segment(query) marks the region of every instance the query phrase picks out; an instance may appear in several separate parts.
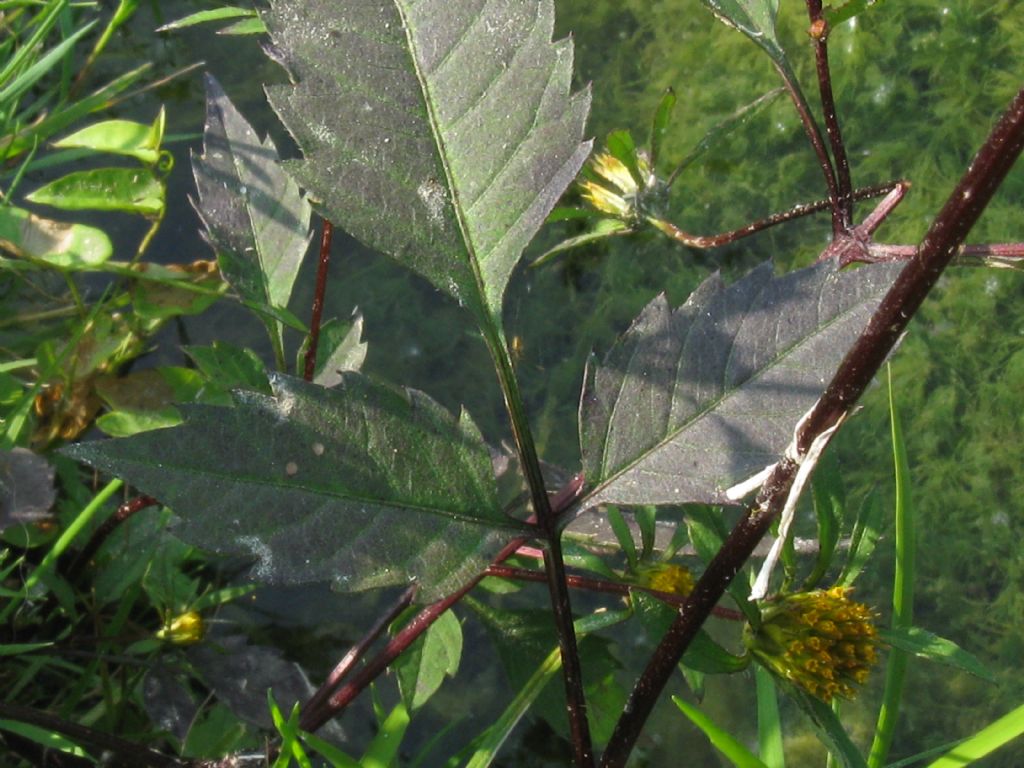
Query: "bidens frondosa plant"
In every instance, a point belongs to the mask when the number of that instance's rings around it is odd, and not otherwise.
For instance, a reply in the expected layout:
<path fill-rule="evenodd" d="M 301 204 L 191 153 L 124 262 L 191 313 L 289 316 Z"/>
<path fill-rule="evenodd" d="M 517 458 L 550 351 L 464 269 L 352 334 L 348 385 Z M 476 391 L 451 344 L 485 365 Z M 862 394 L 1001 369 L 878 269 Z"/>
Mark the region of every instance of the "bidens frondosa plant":
<path fill-rule="evenodd" d="M 588 219 L 583 208 L 555 209 L 590 155 L 588 90 L 573 91 L 572 44 L 553 40 L 554 0 L 493 0 L 484 4 L 393 1 L 270 0 L 258 20 L 285 75 L 266 92 L 302 157 L 284 164 L 210 79 L 203 153 L 193 157 L 197 209 L 225 282 L 267 327 L 276 370 L 246 352 L 190 348 L 197 392 L 218 391 L 216 399 L 187 394 L 174 426 L 70 446 L 66 453 L 173 510 L 174 536 L 185 544 L 253 565 L 249 579 L 288 587 L 328 583 L 342 594 L 384 589 L 379 617 L 307 700 L 276 714 L 283 763 L 307 740 L 374 684 L 397 683 L 392 712 L 378 711 L 378 735 L 358 764 L 442 764 L 401 741 L 409 719 L 459 667 L 465 606 L 489 623 L 499 656 L 516 662 L 505 712 L 457 750 L 474 766 L 492 765 L 501 744 L 561 667 L 566 706 L 553 708 L 579 768 L 607 768 L 624 768 L 662 691 L 700 681 L 687 673 L 734 674 L 756 659 L 772 668 L 844 766 L 884 765 L 901 694 L 895 674 L 884 695 L 871 760 L 867 764 L 834 712 L 816 700 L 851 695 L 876 657 L 871 611 L 850 601 L 844 589 L 789 595 L 753 608 L 741 588 L 763 539 L 793 513 L 805 488 L 814 496 L 818 539 L 793 554 L 816 553 L 803 583 L 816 585 L 834 571 L 847 587 L 882 534 L 882 506 L 848 506 L 840 483 L 817 468 L 830 438 L 845 422 L 1024 147 L 1024 90 L 1018 95 L 919 244 L 873 244 L 872 235 L 895 203 L 896 181 L 856 190 L 834 105 L 823 32 L 814 38 L 822 127 L 775 32 L 776 0 L 705 0 L 717 16 L 747 35 L 775 62 L 822 173 L 826 197 L 716 235 L 689 235 L 660 215 L 687 223 L 701 190 L 677 194 L 678 211 L 662 196 L 703 143 L 663 176 L 658 158 L 674 96 L 663 98 L 643 152 L 624 131 L 613 133 L 582 185 L 596 223 L 566 242 L 570 246 L 653 227 L 688 248 L 711 248 L 818 209 L 831 212 L 831 232 L 814 263 L 782 273 L 770 260 L 740 274 L 710 274 L 682 303 L 661 285 L 603 356 L 582 365 L 574 450 L 562 455 L 538 438 L 528 365 L 516 366 L 518 305 L 505 300 L 522 256 L 548 218 Z M 452 410 L 427 392 L 383 382 L 361 339 L 361 320 L 320 323 L 328 285 L 331 225 L 325 224 L 308 329 L 288 308 L 308 244 L 311 209 L 363 244 L 408 268 L 460 312 L 468 338 L 494 363 L 493 409 L 474 379 L 469 405 Z M 658 642 L 630 694 L 615 689 L 614 658 L 599 637 L 578 640 L 630 620 Z M 475 589 L 507 589 L 489 576 L 546 582 L 549 617 L 468 598 Z M 773 679 L 757 676 L 759 752 L 781 754 L 783 740 Z M 702 629 L 711 616 L 752 622 L 747 654 L 739 657 Z M 885 637 L 895 653 L 939 645 L 897 610 Z M 164 627 L 162 654 L 200 637 L 197 614 Z M 583 515 L 612 530 L 619 543 L 593 540 L 572 522 Z M 678 555 L 698 560 L 695 584 L 674 566 L 636 567 Z M 590 612 L 570 593 L 583 589 L 617 597 Z M 855 225 L 855 201 L 884 194 L 883 204 Z M 147 755 L 129 764 L 192 768 L 190 761 Z M 910 529 L 908 505 L 898 502 L 896 542 Z M 287 327 L 307 337 L 293 367 Z M 552 314 L 557 302 L 540 299 L 521 316 Z M 764 239 L 759 246 L 790 263 L 795 254 Z M 724 730 L 687 713 L 719 745 Z M 633 577 L 658 591 L 663 606 L 639 593 Z M 900 553 L 896 565 L 913 584 L 913 562 Z M 1019 257 L 1024 250 L 1005 242 L 987 249 Z M 571 306 L 573 323 L 601 303 Z M 821 3 L 807 1 L 811 22 L 821 21 Z M 705 764 L 694 751 L 672 761 Z M 23 589 L 27 603 L 45 570 Z M 454 387 L 445 393 L 453 406 L 464 400 Z M 23 562 L 54 564 L 59 553 Z M 266 692 L 247 672 L 245 688 Z M 542 559 L 543 569 L 511 564 Z"/>
<path fill-rule="evenodd" d="M 823 701 L 829 702 L 836 696 L 851 699 L 857 694 L 854 686 L 865 683 L 877 658 L 878 633 L 874 623 L 875 615 L 870 607 L 849 599 L 850 588 L 834 587 L 827 590 L 819 590 L 782 596 L 763 611 L 761 624 L 756 630 L 748 626 L 744 639 L 750 653 L 770 671 Z"/>

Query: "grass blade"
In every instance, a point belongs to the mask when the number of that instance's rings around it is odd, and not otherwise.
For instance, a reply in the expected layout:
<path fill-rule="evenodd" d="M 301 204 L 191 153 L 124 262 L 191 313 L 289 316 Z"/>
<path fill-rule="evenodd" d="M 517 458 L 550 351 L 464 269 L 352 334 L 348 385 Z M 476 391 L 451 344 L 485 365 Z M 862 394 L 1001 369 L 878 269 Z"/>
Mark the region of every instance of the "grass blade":
<path fill-rule="evenodd" d="M 766 764 L 753 754 L 729 733 L 718 726 L 706 715 L 699 709 L 676 696 L 671 697 L 677 707 L 706 735 L 713 746 L 721 752 L 738 768 L 769 768 Z"/>
<path fill-rule="evenodd" d="M 896 493 L 894 514 L 896 558 L 893 592 L 893 608 L 892 627 L 894 631 L 902 631 L 911 627 L 913 622 L 913 595 L 915 572 L 914 510 L 910 494 L 908 461 L 894 396 L 892 378 L 890 368 L 888 380 Z M 894 646 L 888 660 L 883 698 L 868 761 L 869 768 L 881 768 L 888 754 L 894 735 L 909 657 L 907 653 Z"/>
<path fill-rule="evenodd" d="M 778 705 L 777 690 L 771 674 L 764 668 L 756 664 L 754 668 L 756 686 L 757 708 L 758 748 L 760 759 L 770 768 L 785 768 L 781 720 Z"/>
<path fill-rule="evenodd" d="M 1021 705 L 983 729 L 954 748 L 944 756 L 930 764 L 927 768 L 962 768 L 1000 748 L 1024 734 L 1024 705 Z"/>

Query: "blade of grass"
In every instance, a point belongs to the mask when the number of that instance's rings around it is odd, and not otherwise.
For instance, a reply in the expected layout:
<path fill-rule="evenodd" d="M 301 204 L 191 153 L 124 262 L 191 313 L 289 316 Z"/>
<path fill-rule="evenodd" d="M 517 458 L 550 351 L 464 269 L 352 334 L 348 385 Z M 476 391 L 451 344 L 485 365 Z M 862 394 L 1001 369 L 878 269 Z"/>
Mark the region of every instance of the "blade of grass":
<path fill-rule="evenodd" d="M 728 732 L 718 726 L 706 715 L 699 709 L 677 696 L 672 696 L 673 701 L 683 714 L 693 722 L 707 737 L 713 746 L 729 759 L 738 768 L 769 768 L 766 764 L 750 752 L 747 748 Z"/>
<path fill-rule="evenodd" d="M 914 510 L 909 488 L 909 466 L 894 396 L 891 368 L 888 372 L 888 387 L 894 460 L 895 496 L 894 527 L 896 558 L 893 592 L 893 609 L 892 626 L 894 630 L 906 630 L 913 625 L 913 598 L 915 571 L 915 551 Z M 905 651 L 893 647 L 889 654 L 883 697 L 868 761 L 869 768 L 881 768 L 884 764 L 894 736 L 909 658 Z"/>
<path fill-rule="evenodd" d="M 631 572 L 636 570 L 638 562 L 637 552 L 631 530 L 619 509 L 614 506 L 609 506 L 607 510 L 607 519 L 614 533 L 627 560 L 628 566 Z"/>
<path fill-rule="evenodd" d="M 777 690 L 771 674 L 761 666 L 754 665 L 756 688 L 758 739 L 758 750 L 760 758 L 768 768 L 785 768 L 781 720 L 778 705 Z"/>
<path fill-rule="evenodd" d="M 90 22 L 53 48 L 19 75 L 0 91 L 0 105 L 14 100 L 31 87 L 54 67 L 60 63 L 76 42 L 94 26 L 96 22 Z"/>
<path fill-rule="evenodd" d="M 1021 705 L 983 729 L 954 748 L 944 756 L 930 764 L 927 768 L 962 768 L 976 760 L 986 756 L 1024 734 L 1024 705 Z"/>
<path fill-rule="evenodd" d="M 476 750 L 464 768 L 488 768 L 513 729 L 527 712 L 532 704 L 550 680 L 557 674 L 561 667 L 561 658 L 557 646 L 549 654 L 531 676 L 523 687 L 516 695 L 496 722 L 483 733 Z M 632 615 L 630 611 L 607 612 L 605 611 L 577 619 L 574 624 L 576 634 L 580 638 L 591 632 L 608 627 L 627 619 Z"/>
<path fill-rule="evenodd" d="M 35 55 L 41 42 L 53 28 L 59 19 L 60 14 L 68 4 L 68 0 L 58 0 L 42 10 L 25 28 L 34 26 L 35 30 L 29 39 L 23 42 L 21 46 L 0 70 L 0 84 L 5 84 L 10 80 L 17 77 L 16 73 L 21 71 L 23 67 L 27 66 L 31 56 Z"/>
<path fill-rule="evenodd" d="M 380 729 L 363 756 L 360 762 L 361 768 L 389 768 L 395 763 L 401 743 L 410 721 L 410 716 L 404 705 L 399 702 L 383 722 Z"/>

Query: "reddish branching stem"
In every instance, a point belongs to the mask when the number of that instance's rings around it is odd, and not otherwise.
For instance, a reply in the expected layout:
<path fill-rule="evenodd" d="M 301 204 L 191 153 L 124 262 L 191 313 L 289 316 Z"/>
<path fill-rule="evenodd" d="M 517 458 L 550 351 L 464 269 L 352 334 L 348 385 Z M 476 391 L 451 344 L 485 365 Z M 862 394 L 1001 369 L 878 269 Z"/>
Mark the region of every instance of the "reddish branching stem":
<path fill-rule="evenodd" d="M 932 224 L 913 259 L 904 267 L 863 333 L 851 349 L 816 406 L 803 422 L 797 437 L 797 455 L 804 456 L 812 441 L 839 422 L 864 392 L 912 318 L 953 257 L 1024 148 L 1024 90 L 1020 90 Z M 753 504 L 741 519 L 697 583 L 636 684 L 600 763 L 605 768 L 620 768 L 624 766 L 650 712 L 686 649 L 733 579 L 780 512 L 791 490 L 799 465 L 787 457 L 777 464 Z"/>
<path fill-rule="evenodd" d="M 839 213 L 843 232 L 852 225 L 854 197 L 849 163 L 838 119 L 832 85 L 827 47 L 828 28 L 822 14 L 822 0 L 807 0 L 808 13 L 811 24 L 811 35 L 814 45 L 816 66 L 819 90 L 826 132 L 834 161 L 836 174 Z"/>
<path fill-rule="evenodd" d="M 724 246 L 774 226 L 833 207 L 831 200 L 820 200 L 811 203 L 799 204 L 786 211 L 777 213 L 755 221 L 733 231 L 708 236 L 696 235 L 685 232 L 669 222 L 661 221 L 657 226 L 664 233 L 686 246 L 701 249 L 710 249 Z M 866 200 L 886 194 L 906 183 L 897 181 L 862 188 L 854 191 L 851 196 L 854 201 Z"/>
<path fill-rule="evenodd" d="M 361 659 L 379 634 L 377 627 L 386 627 L 392 619 L 387 616 L 381 618 L 367 636 L 342 659 L 327 680 L 303 709 L 300 722 L 304 730 L 314 731 L 340 712 L 382 672 L 446 610 L 467 594 L 486 575 L 485 571 L 459 591 L 423 609 L 357 676 L 342 687 L 350 672 Z M 584 483 L 583 474 L 577 474 L 568 481 L 565 486 L 550 495 L 549 503 L 553 516 L 557 516 L 573 505 L 581 493 Z M 500 564 L 521 550 L 525 542 L 522 537 L 509 542 L 493 561 L 494 566 Z M 532 516 L 526 523 L 534 524 L 536 519 Z M 546 576 L 540 575 L 546 581 Z"/>
<path fill-rule="evenodd" d="M 839 199 L 839 191 L 833 166 L 820 130 L 808 104 L 797 84 L 793 73 L 776 62 L 775 66 L 783 80 L 786 90 L 794 104 L 808 138 L 818 159 L 827 186 L 832 214 L 833 233 L 836 237 L 843 232 L 843 222 Z"/>
<path fill-rule="evenodd" d="M 358 643 L 354 645 L 330 673 L 327 679 L 303 707 L 301 717 L 314 723 L 322 717 L 320 710 L 334 693 L 374 642 L 386 631 L 388 627 L 412 602 L 416 590 L 415 585 L 410 585 L 386 613 L 382 615 Z"/>
<path fill-rule="evenodd" d="M 307 381 L 312 381 L 315 375 L 318 344 L 323 312 L 325 294 L 327 285 L 333 227 L 331 222 L 325 219 L 322 223 L 322 233 L 316 281 L 312 307 L 308 342 L 305 354 L 303 378 Z"/>
<path fill-rule="evenodd" d="M 485 575 L 482 571 L 477 577 L 455 592 L 423 608 L 416 616 L 391 638 L 382 650 L 361 669 L 337 686 L 333 686 L 331 695 L 314 709 L 307 705 L 300 717 L 300 727 L 305 731 L 314 732 L 343 710 L 377 677 L 447 610 L 453 606 L 474 588 Z M 492 563 L 499 564 L 513 555 L 524 542 L 522 537 L 509 542 Z M 361 654 L 357 654 L 350 666 L 355 664 Z"/>

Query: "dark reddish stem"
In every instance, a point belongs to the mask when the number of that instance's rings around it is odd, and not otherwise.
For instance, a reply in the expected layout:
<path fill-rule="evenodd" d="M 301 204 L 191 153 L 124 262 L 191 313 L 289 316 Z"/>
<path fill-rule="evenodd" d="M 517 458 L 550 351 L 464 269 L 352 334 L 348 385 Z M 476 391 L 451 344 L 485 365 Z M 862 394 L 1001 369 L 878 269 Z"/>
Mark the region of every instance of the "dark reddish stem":
<path fill-rule="evenodd" d="M 929 229 L 915 256 L 902 271 L 869 322 L 868 327 L 849 351 L 825 392 L 802 424 L 797 436 L 797 455 L 804 456 L 812 441 L 837 424 L 846 415 L 870 383 L 910 321 L 961 245 L 1024 148 L 1024 89 L 1018 93 Z M 604 754 L 602 764 L 603 768 L 620 768 L 624 766 L 646 720 L 663 689 L 692 640 L 733 579 L 780 512 L 793 485 L 799 465 L 787 457 L 776 465 L 758 496 L 706 569 L 638 680 Z"/>
<path fill-rule="evenodd" d="M 335 669 L 343 669 L 339 675 L 332 673 L 333 685 L 329 679 L 306 706 L 303 711 L 300 722 L 304 730 L 313 732 L 342 710 L 371 682 L 446 610 L 467 594 L 485 575 L 485 571 L 459 591 L 425 608 L 391 640 L 383 650 L 353 679 L 340 689 L 338 685 L 364 654 L 371 641 L 353 655 L 351 650 Z M 550 495 L 549 503 L 553 517 L 557 516 L 572 506 L 580 495 L 584 483 L 583 474 L 577 474 L 560 490 Z M 492 563 L 500 564 L 519 551 L 527 539 L 518 538 L 509 542 Z M 326 689 L 331 695 L 327 702 L 322 694 Z M 385 626 L 390 622 L 385 618 L 377 622 Z M 533 524 L 536 518 L 531 517 L 526 523 Z"/>
<path fill-rule="evenodd" d="M 806 134 L 812 145 L 826 182 L 832 214 L 833 233 L 836 237 L 844 231 L 839 201 L 839 193 L 834 170 L 821 133 L 808 105 L 793 76 L 787 69 L 776 63 L 776 68 L 783 80 L 786 89 L 797 110 Z"/>
<path fill-rule="evenodd" d="M 92 561 L 103 544 L 119 525 L 141 510 L 159 503 L 156 499 L 143 495 L 122 503 L 113 514 L 102 523 L 95 531 L 84 548 L 75 559 L 68 571 L 69 578 L 74 579 L 88 563 Z"/>
<path fill-rule="evenodd" d="M 319 711 L 371 646 L 386 630 L 389 625 L 411 604 L 416 590 L 415 584 L 406 589 L 388 612 L 381 616 L 360 641 L 349 650 L 314 695 L 302 708 L 302 718 L 315 722 L 320 716 Z"/>
<path fill-rule="evenodd" d="M 315 375 L 317 352 L 328 274 L 333 227 L 331 222 L 325 219 L 322 223 L 322 233 L 315 289 L 312 306 L 308 343 L 305 355 L 303 376 L 306 381 L 312 381 Z"/>
<path fill-rule="evenodd" d="M 831 200 L 820 200 L 811 203 L 799 204 L 786 211 L 773 214 L 732 231 L 709 236 L 693 235 L 684 231 L 667 221 L 660 221 L 654 225 L 667 235 L 687 246 L 702 249 L 710 249 L 729 244 L 774 226 L 833 207 Z M 852 200 L 859 201 L 884 195 L 899 187 L 902 182 L 890 182 L 885 184 L 875 185 L 855 190 L 852 194 Z"/>
<path fill-rule="evenodd" d="M 831 79 L 827 45 L 828 27 L 822 15 L 822 0 L 807 0 L 808 13 L 811 23 L 811 34 L 814 44 L 819 90 L 825 126 L 835 165 L 839 207 L 844 232 L 852 223 L 854 197 L 849 163 L 838 119 Z"/>
<path fill-rule="evenodd" d="M 307 706 L 300 718 L 300 728 L 313 733 L 325 723 L 344 709 L 403 652 L 447 610 L 453 606 L 474 588 L 487 573 L 482 571 L 478 576 L 454 593 L 423 608 L 415 617 L 393 636 L 382 650 L 361 669 L 339 687 L 335 686 L 332 693 L 325 703 L 321 704 L 314 710 Z M 509 542 L 494 560 L 495 565 L 512 556 L 525 541 L 522 537 Z"/>

